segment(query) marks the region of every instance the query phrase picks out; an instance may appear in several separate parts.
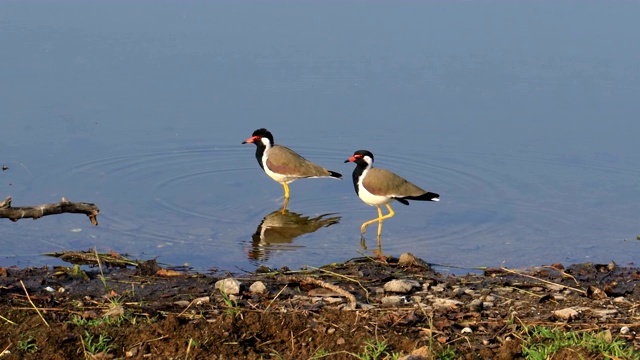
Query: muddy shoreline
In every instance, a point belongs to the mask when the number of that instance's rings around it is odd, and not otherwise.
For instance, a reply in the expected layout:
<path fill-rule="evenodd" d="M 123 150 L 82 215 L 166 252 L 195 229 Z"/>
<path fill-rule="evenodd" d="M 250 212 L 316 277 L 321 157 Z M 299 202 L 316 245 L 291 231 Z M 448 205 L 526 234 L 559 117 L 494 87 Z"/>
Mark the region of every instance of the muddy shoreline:
<path fill-rule="evenodd" d="M 412 356 L 416 359 L 436 358 L 438 352 L 452 351 L 458 359 L 524 359 L 521 343 L 522 334 L 535 326 L 607 334 L 640 352 L 640 340 L 635 336 L 640 329 L 640 269 L 609 264 L 578 264 L 565 267 L 559 264 L 526 269 L 488 269 L 483 273 L 460 276 L 438 273 L 420 259 L 404 254 L 398 259 L 359 258 L 318 268 L 292 271 L 260 268 L 256 273 L 226 274 L 191 274 L 161 268 L 151 261 L 137 267 L 77 266 L 46 268 L 0 268 L 0 340 L 1 359 L 272 359 L 301 359 L 310 358 L 353 359 L 372 346 L 383 346 L 379 359 Z M 583 358 L 599 359 L 598 354 L 575 349 L 565 355 L 562 351 L 555 358 L 570 359 L 571 354 L 582 354 Z"/>

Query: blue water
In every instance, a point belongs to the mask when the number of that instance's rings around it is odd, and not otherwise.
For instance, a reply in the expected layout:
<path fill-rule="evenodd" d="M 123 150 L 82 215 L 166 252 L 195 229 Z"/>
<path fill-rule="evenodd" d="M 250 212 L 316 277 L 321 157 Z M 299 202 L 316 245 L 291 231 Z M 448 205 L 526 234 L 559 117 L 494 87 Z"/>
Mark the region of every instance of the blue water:
<path fill-rule="evenodd" d="M 365 251 L 360 244 L 359 224 L 378 215 L 356 197 L 350 178 L 353 164 L 342 163 L 358 148 L 374 152 L 377 166 L 386 168 L 443 197 L 439 203 L 392 204 L 397 216 L 384 222 L 382 234 L 383 253 L 394 255 L 409 251 L 431 263 L 461 266 L 520 266 L 591 261 L 626 264 L 639 261 L 640 167 L 639 140 L 640 47 L 637 2 L 390 2 L 276 2 L 168 1 L 158 2 L 2 1 L 0 5 L 0 161 L 10 169 L 0 172 L 0 197 L 13 196 L 13 206 L 58 202 L 63 196 L 72 201 L 95 202 L 101 209 L 98 228 L 82 215 L 68 214 L 15 222 L 0 221 L 0 266 L 58 264 L 42 252 L 96 248 L 174 265 L 188 264 L 198 270 L 320 265 L 375 252 L 375 225 L 369 226 Z M 263 174 L 254 157 L 254 145 L 240 145 L 258 127 L 268 127 L 277 142 L 328 168 L 345 174 L 345 180 L 312 179 L 292 183 L 288 218 L 271 215 L 282 206 L 282 187 Z M 260 230 L 264 223 L 279 226 L 276 236 Z M 315 218 L 336 220 L 323 226 Z"/>

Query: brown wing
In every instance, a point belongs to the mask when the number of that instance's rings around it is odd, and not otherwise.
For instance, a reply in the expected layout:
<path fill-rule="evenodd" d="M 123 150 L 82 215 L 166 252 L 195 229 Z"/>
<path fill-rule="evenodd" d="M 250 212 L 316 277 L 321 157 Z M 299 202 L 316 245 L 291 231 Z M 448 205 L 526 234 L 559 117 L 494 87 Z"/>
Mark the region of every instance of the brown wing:
<path fill-rule="evenodd" d="M 267 164 L 268 168 L 277 173 L 299 177 L 331 176 L 331 173 L 327 170 L 307 160 L 292 150 L 286 147 L 278 145 L 274 145 L 269 151 L 268 155 Z"/>
<path fill-rule="evenodd" d="M 372 168 L 368 170 L 367 174 L 362 183 L 363 186 L 371 193 L 375 195 L 384 196 L 404 197 L 407 196 L 419 196 L 427 192 L 419 187 L 409 182 L 403 178 L 390 171 L 378 168 Z"/>

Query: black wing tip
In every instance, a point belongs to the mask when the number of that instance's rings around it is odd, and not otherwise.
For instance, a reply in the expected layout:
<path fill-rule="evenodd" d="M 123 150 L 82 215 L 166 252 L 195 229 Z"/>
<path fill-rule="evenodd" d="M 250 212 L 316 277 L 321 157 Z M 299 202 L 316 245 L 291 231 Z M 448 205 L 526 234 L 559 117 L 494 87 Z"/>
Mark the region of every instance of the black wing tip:
<path fill-rule="evenodd" d="M 329 170 L 330 175 L 328 176 L 333 177 L 339 179 L 343 178 L 342 177 L 342 174 L 332 171 Z"/>
<path fill-rule="evenodd" d="M 439 201 L 440 199 L 440 195 L 436 193 L 430 192 L 428 192 L 418 196 L 408 196 L 401 198 L 397 198 L 395 199 L 406 205 L 409 205 L 409 202 L 407 200 L 431 201 Z"/>

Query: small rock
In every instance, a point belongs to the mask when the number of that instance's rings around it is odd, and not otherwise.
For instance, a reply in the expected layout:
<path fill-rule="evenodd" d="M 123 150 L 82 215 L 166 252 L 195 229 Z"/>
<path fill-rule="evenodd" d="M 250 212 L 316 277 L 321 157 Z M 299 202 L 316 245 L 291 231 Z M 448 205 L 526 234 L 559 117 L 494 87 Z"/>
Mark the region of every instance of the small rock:
<path fill-rule="evenodd" d="M 342 345 L 346 343 L 344 342 L 346 342 L 344 338 L 340 337 L 342 338 L 337 339 L 336 344 L 338 345 Z"/>
<path fill-rule="evenodd" d="M 209 296 L 203 296 L 205 297 L 200 297 L 193 300 L 192 303 L 195 305 L 200 305 L 211 302 Z"/>
<path fill-rule="evenodd" d="M 500 293 L 510 293 L 515 291 L 515 289 L 511 287 L 498 287 L 493 290 Z"/>
<path fill-rule="evenodd" d="M 595 299 L 603 299 L 607 297 L 607 294 L 602 290 L 594 286 L 590 286 L 587 290 L 587 294 L 590 298 Z"/>
<path fill-rule="evenodd" d="M 552 296 L 554 301 L 560 302 L 561 301 L 565 301 L 566 299 L 566 297 L 560 294 L 555 294 L 553 295 Z"/>
<path fill-rule="evenodd" d="M 545 286 L 548 290 L 553 291 L 562 291 L 565 287 L 561 285 L 555 284 L 546 284 Z"/>
<path fill-rule="evenodd" d="M 334 334 L 336 330 L 336 328 L 332 327 L 327 330 L 327 334 L 330 335 Z"/>
<path fill-rule="evenodd" d="M 445 285 L 443 284 L 437 284 L 439 285 L 432 286 L 431 289 L 432 291 L 437 292 L 444 292 L 445 288 Z"/>
<path fill-rule="evenodd" d="M 398 260 L 398 265 L 403 266 L 409 267 L 410 266 L 415 266 L 424 268 L 429 270 L 431 269 L 430 265 L 423 260 L 410 253 L 405 253 L 401 254 Z"/>
<path fill-rule="evenodd" d="M 395 279 L 397 280 L 392 280 L 384 284 L 384 290 L 387 292 L 404 293 L 408 293 L 413 287 L 419 288 L 420 286 L 419 282 L 413 280 L 399 279 Z"/>
<path fill-rule="evenodd" d="M 399 358 L 399 360 L 427 360 L 435 358 L 435 357 L 429 347 L 423 346 L 423 347 L 413 350 L 410 354 L 403 357 Z"/>
<path fill-rule="evenodd" d="M 461 330 L 461 334 L 473 333 L 473 331 L 470 327 L 466 327 Z"/>
<path fill-rule="evenodd" d="M 483 301 L 479 299 L 473 299 L 468 305 L 469 310 L 471 311 L 478 312 L 482 310 L 483 305 Z"/>
<path fill-rule="evenodd" d="M 465 289 L 464 292 L 466 295 L 474 296 L 476 295 L 476 291 L 472 289 Z"/>
<path fill-rule="evenodd" d="M 629 305 L 633 303 L 631 302 L 624 297 L 622 296 L 620 296 L 615 298 L 611 301 L 614 303 L 629 304 Z"/>
<path fill-rule="evenodd" d="M 457 297 L 461 297 L 461 296 L 465 295 L 465 289 L 464 289 L 460 287 L 457 287 L 453 288 L 453 295 Z"/>
<path fill-rule="evenodd" d="M 494 306 L 495 304 L 494 302 L 490 302 L 486 301 L 482 303 L 483 308 L 490 308 Z"/>
<path fill-rule="evenodd" d="M 487 302 L 495 302 L 496 298 L 494 296 L 488 295 L 486 296 L 485 296 L 483 300 Z"/>
<path fill-rule="evenodd" d="M 553 311 L 553 315 L 560 319 L 569 321 L 574 319 L 578 317 L 579 316 L 579 312 L 572 308 L 567 308 L 559 310 Z"/>
<path fill-rule="evenodd" d="M 631 332 L 630 328 L 626 326 L 624 326 L 620 329 L 620 333 L 624 335 L 625 335 Z"/>
<path fill-rule="evenodd" d="M 432 286 L 437 283 L 436 280 L 432 279 L 426 279 L 423 284 L 422 286 L 423 290 L 428 290 L 429 287 Z"/>
<path fill-rule="evenodd" d="M 357 307 L 360 309 L 364 310 L 368 310 L 375 309 L 376 307 L 376 306 L 372 304 L 362 303 L 357 303 Z"/>
<path fill-rule="evenodd" d="M 436 309 L 443 310 L 448 310 L 458 308 L 456 307 L 464 303 L 462 302 L 457 300 L 442 298 L 437 298 L 433 300 L 433 304 Z"/>
<path fill-rule="evenodd" d="M 96 311 L 91 310 L 87 310 L 89 311 L 84 311 L 81 315 L 83 319 L 95 319 L 99 318 L 99 316 Z"/>
<path fill-rule="evenodd" d="M 614 309 L 599 309 L 597 310 L 593 310 L 593 315 L 603 318 L 607 318 L 615 315 L 618 314 L 618 311 Z"/>
<path fill-rule="evenodd" d="M 215 283 L 215 289 L 219 289 L 220 291 L 230 295 L 236 295 L 240 294 L 242 283 L 235 279 L 231 278 L 225 278 L 227 279 L 220 280 Z"/>
<path fill-rule="evenodd" d="M 253 293 L 262 294 L 267 292 L 267 289 L 265 285 L 262 281 L 256 281 L 250 286 L 249 290 Z"/>
<path fill-rule="evenodd" d="M 386 296 L 381 299 L 381 303 L 384 305 L 396 305 L 401 303 L 402 301 L 403 303 L 404 298 L 403 296 L 393 295 L 391 296 Z"/>
<path fill-rule="evenodd" d="M 328 304 L 339 304 L 345 302 L 345 300 L 344 298 L 336 297 L 324 297 L 323 300 L 325 302 Z"/>

